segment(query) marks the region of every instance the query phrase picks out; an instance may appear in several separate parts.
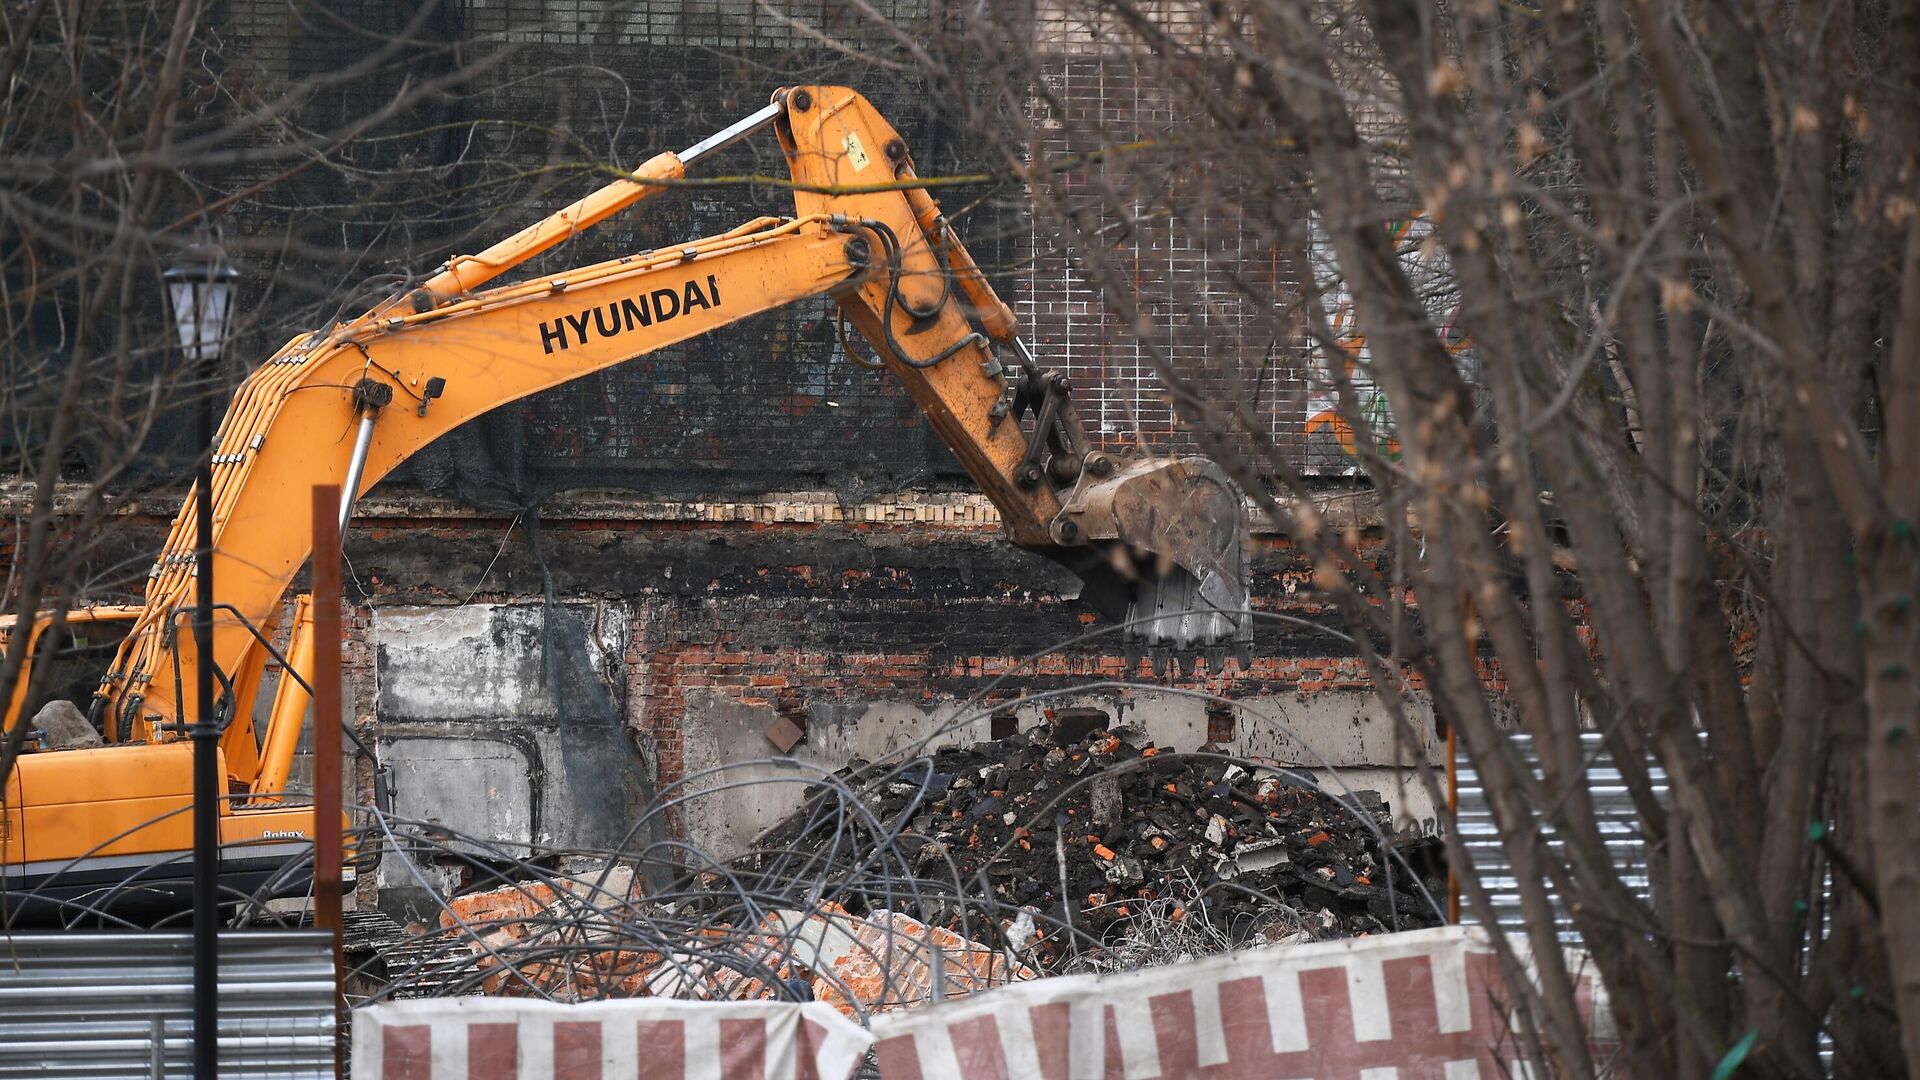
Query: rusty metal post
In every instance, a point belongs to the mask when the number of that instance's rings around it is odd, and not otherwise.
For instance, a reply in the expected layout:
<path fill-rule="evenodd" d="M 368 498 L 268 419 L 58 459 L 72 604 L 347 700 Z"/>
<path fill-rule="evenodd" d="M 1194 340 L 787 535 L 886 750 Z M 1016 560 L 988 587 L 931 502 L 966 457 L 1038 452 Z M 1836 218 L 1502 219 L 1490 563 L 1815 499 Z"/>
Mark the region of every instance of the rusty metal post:
<path fill-rule="evenodd" d="M 343 1060 L 338 1038 L 341 1023 L 343 966 L 342 961 L 342 800 L 341 553 L 339 514 L 342 490 L 336 485 L 316 485 L 312 492 L 313 566 L 312 575 L 312 666 L 314 823 L 314 905 L 316 926 L 332 934 L 335 978 L 335 1076 L 343 1076 Z"/>

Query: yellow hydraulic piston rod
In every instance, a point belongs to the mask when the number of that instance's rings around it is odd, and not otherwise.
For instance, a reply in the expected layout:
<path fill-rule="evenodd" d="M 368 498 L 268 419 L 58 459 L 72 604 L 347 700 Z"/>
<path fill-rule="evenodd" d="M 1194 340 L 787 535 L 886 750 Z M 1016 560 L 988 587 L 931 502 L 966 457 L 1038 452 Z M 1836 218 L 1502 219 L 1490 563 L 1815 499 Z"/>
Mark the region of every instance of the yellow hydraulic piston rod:
<path fill-rule="evenodd" d="M 785 111 L 784 101 L 777 100 L 676 154 L 663 152 L 642 164 L 630 177 L 615 181 L 474 256 L 453 256 L 444 268 L 422 285 L 425 296 L 414 301 L 428 310 L 472 290 L 609 217 L 662 190 L 671 181 L 685 177 L 688 167 L 753 135 L 778 119 Z M 376 310 L 373 315 L 385 315 L 385 310 Z"/>
<path fill-rule="evenodd" d="M 642 164 L 630 177 L 614 181 L 474 256 L 453 256 L 441 270 L 409 295 L 416 312 L 433 310 L 473 290 L 602 221 L 661 191 L 667 181 L 683 178 L 688 167 L 761 131 L 785 113 L 784 99 L 777 100 L 677 153 L 662 153 Z M 359 483 L 378 415 L 386 401 L 356 402 L 356 439 L 340 506 L 340 534 L 345 545 Z M 366 318 L 374 321 L 387 316 L 401 301 L 398 297 L 374 309 Z"/>
<path fill-rule="evenodd" d="M 282 802 L 292 763 L 312 698 L 298 673 L 312 671 L 315 648 L 312 595 L 302 594 L 296 598 L 293 623 L 286 654 L 287 663 L 274 698 L 272 717 L 267 726 L 267 736 L 260 755 L 260 770 L 250 788 L 251 802 L 258 805 Z"/>

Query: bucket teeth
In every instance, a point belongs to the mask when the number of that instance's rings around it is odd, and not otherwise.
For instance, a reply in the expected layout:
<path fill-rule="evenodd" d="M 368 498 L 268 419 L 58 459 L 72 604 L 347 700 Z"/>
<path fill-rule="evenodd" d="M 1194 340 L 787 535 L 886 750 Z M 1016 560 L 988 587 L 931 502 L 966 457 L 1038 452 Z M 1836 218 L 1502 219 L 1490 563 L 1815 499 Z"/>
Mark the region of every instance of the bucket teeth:
<path fill-rule="evenodd" d="M 1251 643 L 1249 531 L 1243 496 L 1219 466 L 1204 457 L 1140 459 L 1101 478 L 1086 473 L 1064 501 L 1050 531 L 1057 543 L 1036 549 L 1067 566 L 1083 580 L 1082 597 L 1111 618 L 1124 618 L 1130 660 L 1137 657 L 1136 644 L 1153 654 L 1155 675 L 1164 674 L 1176 654 L 1183 659 L 1172 667 L 1195 673 L 1203 656 L 1212 674 L 1225 670 L 1228 651 L 1245 659 Z"/>

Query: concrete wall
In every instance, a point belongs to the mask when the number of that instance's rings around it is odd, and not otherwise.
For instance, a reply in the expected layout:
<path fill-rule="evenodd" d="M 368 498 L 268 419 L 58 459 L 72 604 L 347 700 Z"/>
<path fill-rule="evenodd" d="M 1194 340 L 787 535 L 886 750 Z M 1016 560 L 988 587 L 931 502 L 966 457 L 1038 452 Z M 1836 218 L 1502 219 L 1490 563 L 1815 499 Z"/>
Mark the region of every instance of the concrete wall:
<path fill-rule="evenodd" d="M 539 551 L 502 535 L 508 524 L 413 496 L 373 501 L 353 541 L 356 569 L 372 589 L 358 644 L 360 715 L 398 772 L 398 810 L 520 844 L 610 847 L 632 830 L 652 789 L 668 799 L 661 829 L 718 858 L 735 852 L 798 803 L 804 776 L 925 747 L 990 738 L 995 713 L 1026 729 L 1046 723 L 1048 709 L 1095 708 L 1160 745 L 1187 752 L 1204 746 L 1306 768 L 1385 795 L 1410 826 L 1434 816 L 1424 792 L 1402 781 L 1418 755 L 1440 761 L 1430 734 L 1419 749 L 1398 747 L 1361 664 L 1331 637 L 1294 624 L 1260 623 L 1251 667 L 1158 678 L 1098 641 L 1025 658 L 1094 628 L 1095 618 L 1073 599 L 1074 579 L 1004 543 L 977 501 L 944 497 L 832 509 L 813 504 L 652 504 L 583 502 L 548 513 Z M 1287 543 L 1265 537 L 1256 554 L 1256 608 L 1314 622 L 1334 620 L 1312 591 L 1307 565 Z M 557 701 L 543 667 L 543 588 L 551 578 L 568 631 L 558 635 L 567 692 Z M 783 762 L 767 730 L 783 719 L 807 733 Z M 1408 711 L 1429 734 L 1432 720 L 1418 699 Z"/>
<path fill-rule="evenodd" d="M 626 656 L 632 609 L 619 602 L 597 601 L 547 605 L 539 603 L 374 607 L 369 632 L 374 658 L 375 703 L 372 726 L 382 759 L 392 769 L 394 813 L 436 834 L 452 848 L 482 858 L 524 857 L 532 847 L 610 849 L 645 845 L 642 821 L 651 796 L 651 780 L 625 719 Z M 405 892 L 425 888 L 403 860 L 390 854 L 381 864 L 380 888 Z M 432 868 L 448 876 L 462 872 L 456 862 Z"/>
<path fill-rule="evenodd" d="M 998 707 L 973 705 L 948 696 L 930 702 L 864 697 L 809 702 L 806 712 L 807 738 L 785 756 L 804 767 L 798 770 L 768 761 L 782 756 L 765 732 L 781 715 L 772 704 L 745 704 L 719 690 L 703 687 L 687 691 L 679 723 L 688 782 L 682 819 L 687 839 L 719 858 L 745 850 L 759 832 L 799 806 L 806 789 L 798 778 L 845 766 L 856 759 L 872 762 L 897 761 L 944 746 L 988 740 L 995 713 L 1011 712 L 1021 732 L 1047 726 L 1049 710 L 1094 709 L 1107 715 L 1115 729 L 1130 729 L 1161 747 L 1183 752 L 1207 750 L 1262 759 L 1312 772 L 1333 790 L 1374 790 L 1386 798 L 1404 828 L 1431 828 L 1436 817 L 1433 803 L 1410 770 L 1419 758 L 1443 766 L 1444 745 L 1431 737 L 1431 717 L 1423 702 L 1410 702 L 1410 711 L 1429 734 L 1420 747 L 1395 747 L 1392 722 L 1371 692 L 1352 689 L 1252 697 L 1225 709 L 1202 698 L 1149 689 L 1064 695 Z"/>

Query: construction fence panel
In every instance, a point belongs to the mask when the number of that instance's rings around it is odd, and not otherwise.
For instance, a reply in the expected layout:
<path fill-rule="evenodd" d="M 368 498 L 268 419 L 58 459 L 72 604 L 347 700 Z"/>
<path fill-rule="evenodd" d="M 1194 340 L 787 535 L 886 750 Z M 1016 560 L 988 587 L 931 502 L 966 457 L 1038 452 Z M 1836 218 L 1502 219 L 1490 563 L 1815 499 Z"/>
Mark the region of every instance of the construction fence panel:
<path fill-rule="evenodd" d="M 774 1080 L 847 1080 L 872 1042 L 865 1029 L 824 1003 L 720 1002 L 649 998 L 570 1004 L 483 997 L 397 1001 L 359 1009 L 354 1016 L 353 1075 L 364 1080 L 511 1080 L 520 1076 L 558 1080 Z"/>
<path fill-rule="evenodd" d="M 192 1075 L 192 937 L 185 933 L 22 933 L 0 938 L 0 1078 L 29 1077 L 91 1078 L 186 1077 Z M 334 974 L 331 936 L 318 931 L 226 932 L 219 939 L 219 1060 L 222 1079 L 332 1077 L 335 1060 Z"/>
<path fill-rule="evenodd" d="M 722 1003 L 644 999 L 571 1005 L 491 998 L 401 1002 L 368 1007 L 355 1014 L 354 1075 L 365 1080 L 450 1080 L 546 1076 L 570 1080 L 807 1080 L 845 1080 L 872 1045 L 882 1080 L 1042 1077 L 1078 1080 L 1149 1080 L 1396 1075 L 1465 1079 L 1514 1075 L 1518 1049 L 1503 983 L 1485 930 L 1458 926 L 1322 943 L 1263 948 L 1133 972 L 1038 979 L 870 1018 L 870 1032 L 826 1004 Z M 1595 1042 L 1612 1040 L 1611 1024 L 1596 980 L 1580 976 Z"/>
<path fill-rule="evenodd" d="M 1581 751 L 1586 764 L 1582 777 L 1601 834 L 1622 882 L 1630 893 L 1644 900 L 1651 896 L 1647 841 L 1631 794 L 1599 731 L 1581 734 Z M 1525 936 L 1518 883 L 1505 848 L 1500 839 L 1485 788 L 1463 750 L 1458 761 L 1456 787 L 1458 802 L 1456 817 L 1460 838 L 1469 853 L 1474 873 L 1489 894 L 1497 926 L 1509 935 Z M 1508 736 L 1539 783 L 1546 783 L 1533 738 L 1515 731 Z M 1567 946 L 1578 946 L 1581 940 L 1571 917 L 1556 895 L 1553 901 L 1559 939 Z M 1644 762 L 1653 796 L 1664 804 L 1667 797 L 1667 778 L 1658 760 Z M 1552 824 L 1543 818 L 1539 825 L 1550 849 L 1559 856 L 1565 843 L 1555 835 Z M 1462 918 L 1478 921 L 1471 905 L 1463 905 Z"/>
<path fill-rule="evenodd" d="M 1196 1077 L 1236 1080 L 1282 1077 L 1421 1076 L 1461 1080 L 1512 1075 L 1518 1053 L 1496 960 L 1483 932 L 1459 926 L 1232 953 L 1178 965 L 1113 974 L 1049 979 L 1003 988 L 940 1007 L 879 1017 L 873 1023 L 880 1074 L 887 1080 L 950 1080 L 1041 1076 L 1117 1080 L 1169 1080 Z"/>

